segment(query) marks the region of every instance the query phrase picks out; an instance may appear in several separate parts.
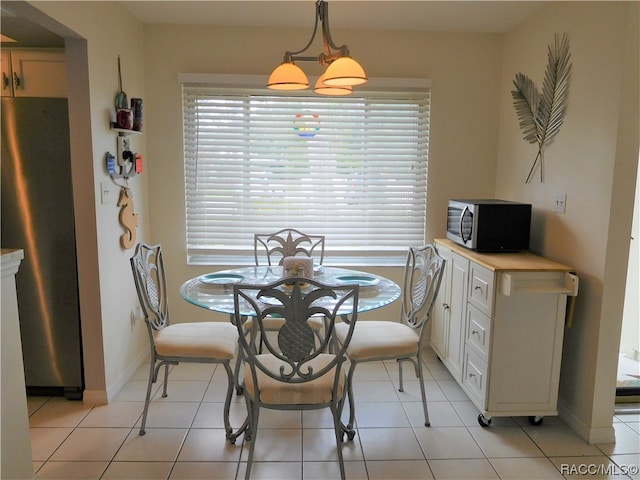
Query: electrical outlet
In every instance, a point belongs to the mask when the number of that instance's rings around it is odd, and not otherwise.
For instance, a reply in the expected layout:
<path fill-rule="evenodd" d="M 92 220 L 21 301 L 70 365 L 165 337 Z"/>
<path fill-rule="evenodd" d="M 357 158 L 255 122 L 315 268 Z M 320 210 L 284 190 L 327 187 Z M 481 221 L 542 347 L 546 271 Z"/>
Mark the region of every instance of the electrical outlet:
<path fill-rule="evenodd" d="M 143 314 L 142 310 L 140 306 L 135 306 L 131 311 L 130 316 L 131 326 L 133 329 L 134 325 L 139 321 L 137 320 L 143 319 Z"/>
<path fill-rule="evenodd" d="M 566 197 L 567 197 L 565 193 L 560 193 L 555 195 L 553 207 L 554 211 L 558 213 L 565 213 L 566 205 Z"/>
<path fill-rule="evenodd" d="M 121 166 L 125 164 L 125 156 L 124 152 L 130 151 L 130 144 L 128 136 L 118 135 L 117 140 L 117 163 Z"/>

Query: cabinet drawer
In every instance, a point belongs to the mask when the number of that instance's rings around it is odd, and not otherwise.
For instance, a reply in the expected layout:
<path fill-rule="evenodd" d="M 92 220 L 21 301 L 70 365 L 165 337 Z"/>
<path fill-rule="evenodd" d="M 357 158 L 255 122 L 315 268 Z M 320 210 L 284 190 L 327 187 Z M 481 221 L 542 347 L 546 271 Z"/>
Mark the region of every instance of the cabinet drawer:
<path fill-rule="evenodd" d="M 474 349 L 485 362 L 488 362 L 488 356 L 490 345 L 492 319 L 470 304 L 467 311 L 466 334 L 466 343 L 474 348 Z"/>
<path fill-rule="evenodd" d="M 469 302 L 475 306 L 488 316 L 492 318 L 493 312 L 494 286 L 494 276 L 493 272 L 472 262 L 470 264 L 470 283 L 468 295 Z"/>
<path fill-rule="evenodd" d="M 485 409 L 486 405 L 487 385 L 489 372 L 487 364 L 472 350 L 467 347 L 465 354 L 465 361 L 463 379 L 463 384 L 466 388 L 468 394 L 475 402 L 480 409 Z"/>

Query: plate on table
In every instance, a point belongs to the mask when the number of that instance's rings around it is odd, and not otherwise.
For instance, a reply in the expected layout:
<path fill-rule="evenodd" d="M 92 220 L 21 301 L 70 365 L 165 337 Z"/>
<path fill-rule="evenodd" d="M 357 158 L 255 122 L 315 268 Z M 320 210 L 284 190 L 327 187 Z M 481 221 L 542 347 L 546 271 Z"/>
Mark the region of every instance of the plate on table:
<path fill-rule="evenodd" d="M 282 303 L 278 298 L 270 296 L 264 295 L 259 298 L 260 303 L 261 302 L 267 305 L 273 305 L 280 306 L 283 304 Z"/>
<path fill-rule="evenodd" d="M 203 283 L 210 285 L 214 285 L 221 286 L 231 284 L 238 283 L 244 280 L 244 276 L 237 274 L 213 273 L 209 273 L 211 274 L 206 274 L 199 277 L 199 280 Z"/>
<path fill-rule="evenodd" d="M 335 278 L 336 282 L 343 285 L 351 284 L 355 284 L 364 287 L 371 287 L 376 285 L 381 282 L 379 278 L 371 275 L 343 275 Z"/>

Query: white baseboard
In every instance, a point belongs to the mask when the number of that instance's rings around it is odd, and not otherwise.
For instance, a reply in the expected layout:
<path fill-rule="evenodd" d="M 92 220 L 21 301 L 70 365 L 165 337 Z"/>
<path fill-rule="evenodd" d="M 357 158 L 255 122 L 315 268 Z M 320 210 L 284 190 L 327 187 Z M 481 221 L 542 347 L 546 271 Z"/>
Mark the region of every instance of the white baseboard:
<path fill-rule="evenodd" d="M 109 402 L 113 401 L 115 398 L 129 381 L 140 367 L 143 364 L 148 360 L 150 354 L 148 348 L 143 349 L 129 365 L 125 368 L 114 382 L 107 386 L 107 397 Z"/>
<path fill-rule="evenodd" d="M 612 423 L 610 426 L 598 428 L 592 428 L 588 426 L 568 408 L 566 404 L 559 402 L 558 409 L 560 418 L 584 440 L 590 444 L 600 444 L 615 443 L 615 431 Z"/>

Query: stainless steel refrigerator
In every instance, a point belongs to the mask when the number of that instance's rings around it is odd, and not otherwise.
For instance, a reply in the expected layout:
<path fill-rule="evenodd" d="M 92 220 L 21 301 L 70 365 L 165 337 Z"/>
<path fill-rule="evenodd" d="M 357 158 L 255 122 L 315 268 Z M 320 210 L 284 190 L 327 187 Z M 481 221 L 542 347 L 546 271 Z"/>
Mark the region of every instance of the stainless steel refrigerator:
<path fill-rule="evenodd" d="M 24 250 L 25 257 L 16 276 L 19 314 L 27 391 L 33 394 L 63 395 L 71 399 L 81 399 L 84 386 L 83 375 L 73 199 L 71 174 L 67 99 L 60 98 L 5 98 L 1 98 L 1 243 L 3 248 L 20 248 Z"/>

